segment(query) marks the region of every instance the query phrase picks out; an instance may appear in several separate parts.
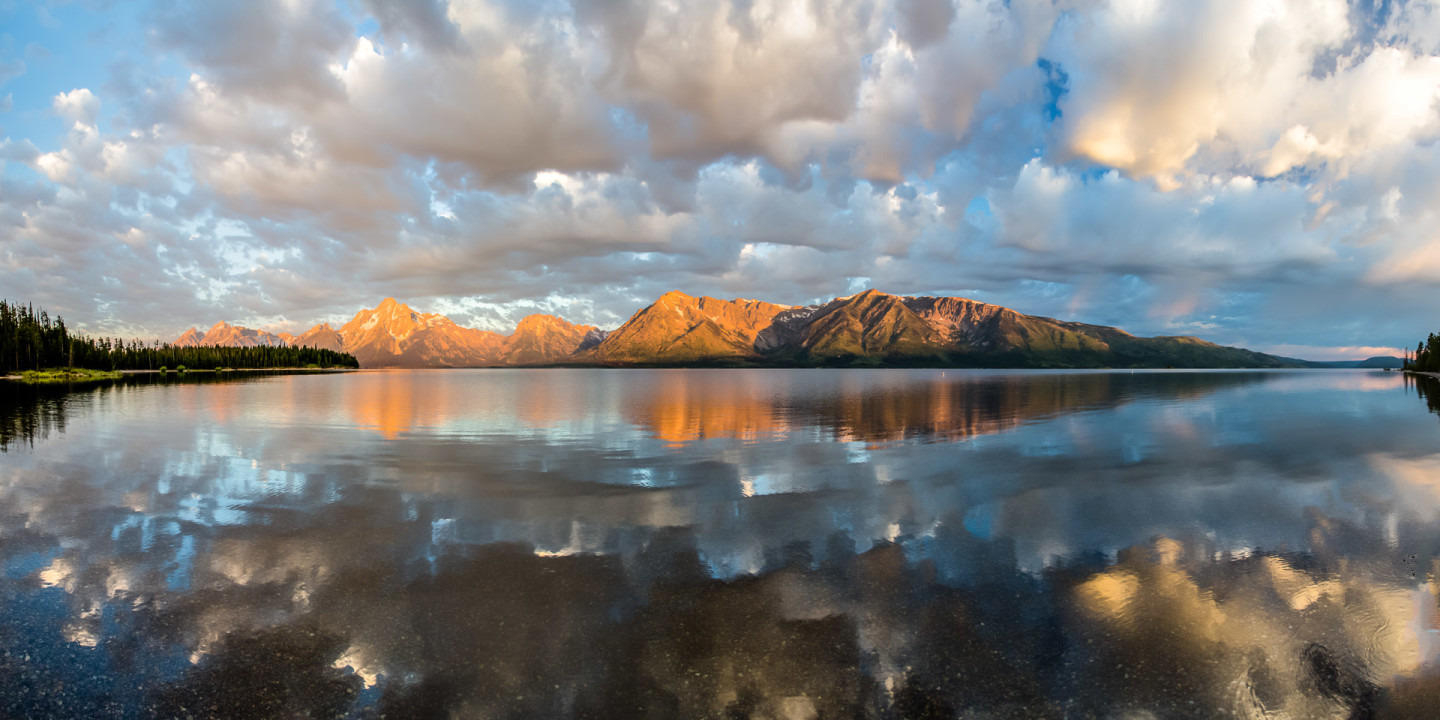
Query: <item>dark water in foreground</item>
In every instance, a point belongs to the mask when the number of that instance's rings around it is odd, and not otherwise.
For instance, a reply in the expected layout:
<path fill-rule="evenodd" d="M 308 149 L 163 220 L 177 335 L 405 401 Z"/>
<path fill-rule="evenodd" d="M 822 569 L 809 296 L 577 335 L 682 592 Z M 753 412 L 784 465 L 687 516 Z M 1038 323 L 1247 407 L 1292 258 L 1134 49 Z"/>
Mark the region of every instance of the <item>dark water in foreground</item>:
<path fill-rule="evenodd" d="M 489 370 L 303 375 L 186 383 L 149 377 L 95 388 L 0 387 L 0 717 L 946 718 L 951 717 L 1432 717 L 1440 703 L 1440 478 L 1440 385 L 1362 371 L 1080 373 L 769 370 Z"/>

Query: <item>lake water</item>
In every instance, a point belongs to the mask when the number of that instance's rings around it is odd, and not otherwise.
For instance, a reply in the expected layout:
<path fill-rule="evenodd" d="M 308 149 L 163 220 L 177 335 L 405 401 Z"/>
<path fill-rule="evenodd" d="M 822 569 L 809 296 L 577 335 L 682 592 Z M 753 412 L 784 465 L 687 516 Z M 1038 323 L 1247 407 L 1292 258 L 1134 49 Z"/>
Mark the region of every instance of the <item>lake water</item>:
<path fill-rule="evenodd" d="M 180 379 L 150 376 L 102 386 L 63 388 L 0 384 L 0 717 L 474 717 L 478 718 L 1433 717 L 1440 695 L 1440 383 L 1368 371 L 1184 372 L 1012 372 L 901 370 L 478 370 Z"/>

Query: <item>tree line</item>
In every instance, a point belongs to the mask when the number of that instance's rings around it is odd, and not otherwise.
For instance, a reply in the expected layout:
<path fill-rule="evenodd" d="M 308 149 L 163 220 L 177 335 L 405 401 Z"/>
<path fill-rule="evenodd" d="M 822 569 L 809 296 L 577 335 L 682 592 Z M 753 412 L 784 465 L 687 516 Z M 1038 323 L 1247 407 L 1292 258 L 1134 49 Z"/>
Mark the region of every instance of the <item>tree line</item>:
<path fill-rule="evenodd" d="M 1418 343 L 1413 357 L 1408 359 L 1405 364 L 1405 369 L 1422 372 L 1440 372 L 1440 337 L 1434 333 L 1430 333 L 1425 341 Z"/>
<path fill-rule="evenodd" d="M 1420 372 L 1440 372 L 1440 337 L 1434 333 L 1430 333 L 1427 339 L 1417 344 L 1414 356 L 1406 360 L 1405 369 Z"/>
<path fill-rule="evenodd" d="M 358 364 L 353 355 L 321 348 L 305 347 L 247 347 L 202 346 L 180 347 L 167 343 L 111 338 L 95 338 L 70 333 L 61 317 L 52 317 L 43 309 L 38 311 L 31 305 L 0 300 L 0 374 L 63 367 L 83 368 L 97 370 L 133 370 L 234 368 L 245 369 L 316 366 L 357 368 Z"/>

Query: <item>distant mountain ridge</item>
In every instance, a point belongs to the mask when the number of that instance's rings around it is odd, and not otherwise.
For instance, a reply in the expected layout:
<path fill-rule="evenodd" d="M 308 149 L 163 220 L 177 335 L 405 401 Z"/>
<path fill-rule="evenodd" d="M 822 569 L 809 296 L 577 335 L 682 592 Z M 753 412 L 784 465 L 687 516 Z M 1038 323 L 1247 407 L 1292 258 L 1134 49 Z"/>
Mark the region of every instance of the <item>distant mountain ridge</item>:
<path fill-rule="evenodd" d="M 1324 365 L 1224 346 L 1187 336 L 1137 337 L 1120 329 L 1026 315 L 1004 307 L 956 297 L 900 296 L 870 290 L 817 305 L 791 306 L 746 299 L 724 300 L 669 291 L 611 332 L 542 314 L 525 316 L 510 335 L 460 326 L 444 315 L 417 312 L 392 298 L 359 312 L 339 329 L 321 323 L 298 335 L 276 334 L 220 323 L 203 333 L 192 327 L 174 343 L 178 345 L 286 345 L 319 347 L 352 353 L 363 367 L 468 367 L 549 365 L 648 366 L 886 366 L 1061 368 L 1117 367 L 1238 368 L 1320 367 Z"/>
<path fill-rule="evenodd" d="M 218 322 L 203 333 L 192 327 L 171 344 L 179 347 L 202 346 L 257 347 L 262 346 L 281 347 L 291 345 L 287 337 L 262 331 L 231 325 L 225 322 Z"/>
<path fill-rule="evenodd" d="M 1309 367 L 1326 368 L 1393 369 L 1400 369 L 1404 367 L 1405 360 L 1399 357 L 1391 356 L 1374 356 L 1363 360 L 1325 361 L 1304 361 Z"/>

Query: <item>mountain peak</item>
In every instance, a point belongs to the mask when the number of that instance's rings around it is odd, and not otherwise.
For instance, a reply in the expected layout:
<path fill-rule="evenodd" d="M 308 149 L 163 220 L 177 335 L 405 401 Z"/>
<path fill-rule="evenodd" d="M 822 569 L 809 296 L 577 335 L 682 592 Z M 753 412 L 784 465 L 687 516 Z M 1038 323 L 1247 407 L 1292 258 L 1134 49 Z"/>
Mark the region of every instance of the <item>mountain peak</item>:
<path fill-rule="evenodd" d="M 535 313 L 524 317 L 516 324 L 516 333 L 522 329 L 526 329 L 546 327 L 555 325 L 560 319 L 552 315 L 540 313 Z"/>
<path fill-rule="evenodd" d="M 590 337 L 593 326 L 573 324 L 563 319 L 552 315 L 538 313 L 525 316 L 519 321 L 513 333 L 504 340 L 501 355 L 504 364 L 526 364 L 564 361 L 578 352 Z M 597 339 L 591 345 L 597 344 Z"/>
<path fill-rule="evenodd" d="M 325 322 L 299 336 L 279 335 L 218 322 L 206 334 L 192 327 L 174 344 L 191 345 L 326 347 L 353 353 L 362 367 L 581 364 L 830 364 L 872 366 L 893 362 L 972 366 L 1091 367 L 1149 367 L 1161 364 L 1188 367 L 1284 367 L 1301 362 L 1225 347 L 1190 337 L 1137 338 L 1120 329 L 1025 315 L 1001 306 L 950 296 L 899 296 L 871 288 L 821 304 L 797 308 L 741 298 L 723 300 L 671 290 L 637 312 L 619 328 L 607 332 L 539 312 L 522 318 L 511 336 L 461 326 L 440 313 L 419 314 L 390 296 L 373 309 L 363 309 L 338 329 Z"/>
<path fill-rule="evenodd" d="M 410 315 L 419 315 L 414 310 L 404 303 L 398 301 L 392 297 L 387 297 L 375 308 L 375 312 L 379 315 L 393 317 L 402 317 Z"/>
<path fill-rule="evenodd" d="M 180 347 L 204 345 L 209 346 L 236 346 L 243 347 L 266 346 L 283 346 L 289 344 L 284 338 L 266 331 L 237 326 L 223 321 L 216 323 L 203 333 L 192 327 L 173 343 Z"/>

